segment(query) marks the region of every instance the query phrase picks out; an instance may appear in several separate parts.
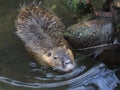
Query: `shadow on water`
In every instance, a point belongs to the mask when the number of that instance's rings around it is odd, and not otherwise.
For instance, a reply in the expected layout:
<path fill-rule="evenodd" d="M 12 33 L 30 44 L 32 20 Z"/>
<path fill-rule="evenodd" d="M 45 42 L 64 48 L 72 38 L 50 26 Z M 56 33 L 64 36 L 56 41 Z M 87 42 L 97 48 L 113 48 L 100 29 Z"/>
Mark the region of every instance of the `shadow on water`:
<path fill-rule="evenodd" d="M 76 58 L 76 63 L 79 63 L 77 67 L 76 67 L 74 71 L 64 74 L 62 74 L 56 73 L 49 69 L 42 67 L 38 66 L 35 61 L 27 52 L 24 47 L 22 43 L 14 33 L 16 31 L 14 23 L 16 16 L 16 14 L 19 8 L 19 4 L 24 2 L 19 0 L 14 0 L 10 1 L 0 0 L 0 62 L 1 60 L 0 67 L 0 90 L 49 90 L 78 90 L 115 90 L 113 89 L 119 90 L 120 84 L 120 71 L 116 69 L 108 69 L 108 67 L 100 62 L 93 60 L 89 57 L 83 55 Z M 62 4 L 61 6 L 61 0 L 42 0 L 45 7 L 49 7 L 53 9 L 58 15 L 64 23 L 67 27 L 68 26 L 74 23 L 74 21 L 71 17 L 69 12 L 67 10 Z M 110 54 L 111 56 L 113 55 L 113 58 L 110 58 L 111 60 L 116 59 L 114 55 Z M 105 59 L 104 55 L 101 56 L 102 60 Z M 27 3 L 30 0 L 26 0 Z"/>

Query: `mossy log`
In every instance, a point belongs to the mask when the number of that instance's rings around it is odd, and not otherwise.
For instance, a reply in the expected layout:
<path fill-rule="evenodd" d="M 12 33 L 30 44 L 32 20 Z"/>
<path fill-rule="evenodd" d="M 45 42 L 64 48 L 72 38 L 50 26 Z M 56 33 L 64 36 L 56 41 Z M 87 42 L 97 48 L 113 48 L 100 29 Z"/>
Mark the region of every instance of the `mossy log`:
<path fill-rule="evenodd" d="M 94 46 L 105 44 L 113 43 L 115 36 L 114 38 L 115 34 L 115 28 L 114 30 L 113 25 L 111 21 L 111 18 L 97 18 L 95 19 L 83 22 L 78 23 L 69 27 L 65 30 L 64 35 L 65 37 L 74 48 L 84 48 Z"/>
<path fill-rule="evenodd" d="M 88 14 L 92 14 L 93 12 L 93 8 L 91 4 L 90 5 L 90 0 L 63 0 L 64 5 L 67 7 L 70 12 L 74 13 L 74 14 L 77 18 L 81 18 L 83 16 Z"/>

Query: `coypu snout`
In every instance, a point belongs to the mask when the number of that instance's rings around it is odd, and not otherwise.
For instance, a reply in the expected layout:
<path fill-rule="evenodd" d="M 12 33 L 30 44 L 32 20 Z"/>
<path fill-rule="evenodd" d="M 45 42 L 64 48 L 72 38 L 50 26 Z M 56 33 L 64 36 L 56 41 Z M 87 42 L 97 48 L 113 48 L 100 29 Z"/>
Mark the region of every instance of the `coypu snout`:
<path fill-rule="evenodd" d="M 75 66 L 73 61 L 69 56 L 69 55 L 63 52 L 60 52 L 52 58 L 54 58 L 54 61 L 56 59 L 57 61 L 58 59 L 60 63 L 58 63 L 60 64 L 55 67 L 54 66 L 54 70 L 62 71 L 63 72 L 67 72 L 73 70 Z"/>
<path fill-rule="evenodd" d="M 49 50 L 42 56 L 44 56 L 43 59 L 46 59 L 46 63 L 47 61 L 50 66 L 50 63 L 54 71 L 55 70 L 56 70 L 60 72 L 68 72 L 74 69 L 75 65 L 73 57 L 73 55 L 72 55 L 70 50 L 68 48 L 68 50 L 64 48 L 56 48 Z"/>
<path fill-rule="evenodd" d="M 63 62 L 63 69 L 61 69 L 62 71 L 67 72 L 73 70 L 75 66 L 74 67 L 74 62 L 73 61 L 69 59 L 65 59 Z"/>

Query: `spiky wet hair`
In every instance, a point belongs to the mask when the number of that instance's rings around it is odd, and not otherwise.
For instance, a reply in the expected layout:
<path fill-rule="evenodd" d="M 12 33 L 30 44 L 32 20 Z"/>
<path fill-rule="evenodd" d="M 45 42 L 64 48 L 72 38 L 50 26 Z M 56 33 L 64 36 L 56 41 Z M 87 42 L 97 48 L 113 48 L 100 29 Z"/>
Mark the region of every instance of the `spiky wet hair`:
<path fill-rule="evenodd" d="M 46 9 L 39 4 L 39 3 L 34 2 L 28 5 L 24 5 L 26 4 L 21 5 L 21 9 L 20 7 L 19 13 L 17 17 L 16 24 L 17 30 L 17 34 L 27 45 L 33 49 L 41 49 L 39 48 L 41 46 L 50 48 L 56 46 L 63 45 L 67 44 L 63 41 L 65 41 L 63 37 L 62 31 L 66 28 L 65 27 L 61 21 L 56 15 L 56 14 L 53 13 L 53 11 Z M 31 46 L 31 44 L 35 44 L 36 45 L 32 45 L 32 46 L 36 46 L 34 47 L 31 47 Z M 37 46 L 39 47 L 35 47 Z"/>

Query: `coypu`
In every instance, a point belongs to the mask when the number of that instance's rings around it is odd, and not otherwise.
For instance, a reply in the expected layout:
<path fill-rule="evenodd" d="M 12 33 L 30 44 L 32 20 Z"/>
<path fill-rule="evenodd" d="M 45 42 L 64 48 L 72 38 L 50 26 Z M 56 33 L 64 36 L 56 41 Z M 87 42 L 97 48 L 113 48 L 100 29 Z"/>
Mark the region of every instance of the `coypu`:
<path fill-rule="evenodd" d="M 67 42 L 64 38 L 62 32 L 64 29 L 65 28 L 63 24 L 57 16 L 50 10 L 46 9 L 38 4 L 34 3 L 31 4 L 27 5 L 25 5 L 21 6 L 21 8 L 17 17 L 16 24 L 17 32 L 16 32 L 19 38 L 24 42 L 26 47 L 27 47 L 28 51 L 32 52 L 32 53 L 36 58 L 36 59 L 39 64 L 48 66 L 53 68 L 53 70 L 59 70 L 57 71 L 67 72 L 71 70 L 75 67 L 73 54 L 70 47 Z"/>

